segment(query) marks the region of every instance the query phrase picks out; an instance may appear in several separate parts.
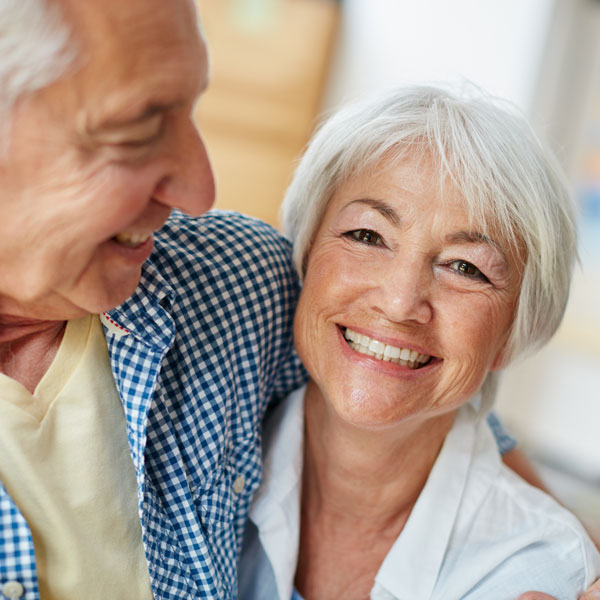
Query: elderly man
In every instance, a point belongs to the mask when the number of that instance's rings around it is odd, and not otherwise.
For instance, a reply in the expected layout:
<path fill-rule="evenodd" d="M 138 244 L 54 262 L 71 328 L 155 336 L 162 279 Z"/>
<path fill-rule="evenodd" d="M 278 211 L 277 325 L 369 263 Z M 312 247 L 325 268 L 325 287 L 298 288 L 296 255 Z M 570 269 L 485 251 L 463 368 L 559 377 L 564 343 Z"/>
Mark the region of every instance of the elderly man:
<path fill-rule="evenodd" d="M 6 599 L 146 599 L 235 598 L 237 553 L 251 497 L 260 480 L 259 424 L 269 398 L 284 396 L 305 377 L 292 349 L 290 324 L 297 293 L 287 243 L 267 226 L 240 216 L 215 213 L 196 220 L 172 209 L 199 216 L 213 204 L 214 183 L 206 151 L 192 120 L 193 105 L 208 83 L 206 47 L 197 29 L 193 0 L 0 0 L 0 447 L 0 593 Z"/>
<path fill-rule="evenodd" d="M 0 0 L 0 144 L 0 481 L 0 590 L 6 598 L 57 599 L 233 598 L 236 594 L 237 543 L 250 499 L 260 477 L 260 447 L 257 426 L 269 397 L 282 395 L 299 384 L 304 375 L 292 352 L 290 325 L 297 292 L 286 243 L 267 226 L 246 218 L 216 214 L 199 221 L 177 213 L 166 224 L 173 207 L 198 216 L 213 205 L 214 183 L 206 151 L 192 120 L 193 107 L 208 81 L 207 57 L 191 0 Z"/>

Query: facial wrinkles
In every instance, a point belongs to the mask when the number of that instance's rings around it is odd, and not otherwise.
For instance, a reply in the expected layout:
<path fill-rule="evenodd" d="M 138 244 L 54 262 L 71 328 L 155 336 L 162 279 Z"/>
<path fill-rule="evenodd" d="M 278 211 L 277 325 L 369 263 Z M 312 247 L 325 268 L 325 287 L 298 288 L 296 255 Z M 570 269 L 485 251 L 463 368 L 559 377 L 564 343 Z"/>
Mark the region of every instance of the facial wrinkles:
<path fill-rule="evenodd" d="M 81 24 L 80 28 L 85 31 L 88 53 L 93 59 L 81 78 L 79 93 L 87 98 L 85 119 L 79 118 L 91 132 L 106 118 L 120 118 L 142 110 L 148 100 L 159 103 L 182 102 L 191 103 L 205 85 L 206 74 L 202 67 L 206 62 L 205 50 L 197 31 L 192 2 L 178 0 L 168 3 L 152 0 L 132 0 L 124 3 L 119 0 L 104 0 L 105 7 L 101 7 L 99 2 L 92 1 L 74 5 Z M 108 7 L 112 2 L 119 5 L 113 12 Z M 179 92 L 183 96 L 175 97 Z"/>
<path fill-rule="evenodd" d="M 128 122 L 118 125 L 108 127 L 104 127 L 96 131 L 86 132 L 93 142 L 101 145 L 118 146 L 122 144 L 145 144 L 137 150 L 147 150 L 146 144 L 151 141 L 155 140 L 161 130 L 162 122 L 165 116 L 159 113 L 133 122 Z"/>
<path fill-rule="evenodd" d="M 110 145 L 85 145 L 75 117 L 79 112 L 87 118 L 113 109 L 111 97 L 118 103 L 149 102 L 158 99 L 167 103 L 184 103 L 190 110 L 196 94 L 204 84 L 202 67 L 193 64 L 204 51 L 195 33 L 190 2 L 165 3 L 161 0 L 90 0 L 85 2 L 63 0 L 81 46 L 83 59 L 78 67 L 28 100 L 37 104 L 36 110 L 24 110 L 28 121 L 13 129 L 20 132 L 8 158 L 12 168 L 2 195 L 0 237 L 6 239 L 5 248 L 0 238 L 3 262 L 1 291 L 20 303 L 61 290 L 66 298 L 70 287 L 84 281 L 90 298 L 115 288 L 119 281 L 128 289 L 135 276 L 136 267 L 125 266 L 102 244 L 120 232 L 142 233 L 159 228 L 169 215 L 170 208 L 153 201 L 153 193 L 173 162 L 164 145 L 157 145 L 156 156 L 134 163 L 120 157 L 132 155 L 105 151 Z M 113 266 L 119 267 L 111 279 L 103 270 L 114 271 Z M 100 289 L 99 281 L 105 281 L 107 290 Z M 125 14 L 130 22 L 118 18 Z"/>
<path fill-rule="evenodd" d="M 406 166 L 387 172 L 383 165 L 377 178 L 353 180 L 340 187 L 332 199 L 309 256 L 303 303 L 303 360 L 338 412 L 356 424 L 399 423 L 421 415 L 431 416 L 454 410 L 475 393 L 499 357 L 512 319 L 511 308 L 516 292 L 513 264 L 503 267 L 496 249 L 485 244 L 460 203 L 454 205 L 449 198 L 441 202 L 437 194 L 429 195 L 426 176 L 414 179 L 416 187 L 404 194 Z M 422 370 L 379 361 L 377 355 L 370 357 L 345 346 L 339 336 L 347 334 L 347 327 L 391 346 L 415 348 L 434 357 Z M 406 310 L 376 310 L 389 305 L 400 288 L 427 301 L 433 309 L 432 318 L 425 322 L 408 319 Z M 471 278 L 454 271 L 450 262 L 455 260 L 466 260 L 489 274 L 490 264 L 500 273 L 504 268 L 509 284 L 502 289 L 481 279 Z M 366 206 L 355 198 L 377 198 L 392 207 L 398 218 L 393 222 L 373 206 Z M 382 237 L 383 243 L 368 244 L 345 234 L 358 229 L 369 229 Z M 457 235 L 462 239 L 449 239 Z"/>
<path fill-rule="evenodd" d="M 380 233 L 384 239 L 385 247 L 364 250 L 358 257 L 356 269 L 366 283 L 363 299 L 366 309 L 380 324 L 394 328 L 398 327 L 413 330 L 417 324 L 424 325 L 433 318 L 431 302 L 435 293 L 432 271 L 432 259 L 430 250 L 421 238 L 419 231 L 407 230 L 399 234 L 397 229 L 389 223 L 387 227 L 377 226 L 376 231 Z"/>
<path fill-rule="evenodd" d="M 502 313 L 504 292 L 501 296 L 496 290 L 489 289 L 484 291 L 479 288 L 475 290 L 467 288 L 464 293 L 477 293 L 477 299 L 481 307 L 481 313 L 490 316 L 493 321 L 501 318 Z M 508 277 L 507 269 L 503 260 L 499 257 L 496 249 L 477 244 L 471 244 L 470 252 L 487 256 L 487 260 L 497 265 L 497 269 L 503 274 L 506 280 Z M 420 269 L 419 264 L 429 262 L 429 255 L 425 247 L 421 248 L 417 239 L 413 241 L 406 241 L 406 246 L 411 248 L 412 256 L 409 261 L 416 270 Z M 435 310 L 443 307 L 443 303 L 449 301 L 451 304 L 457 300 L 442 294 L 441 299 L 442 304 L 438 305 L 439 301 L 432 297 Z M 420 337 L 429 337 L 434 330 L 420 327 Z M 403 263 L 407 260 L 400 247 L 396 250 L 401 256 Z M 419 291 L 424 293 L 426 282 L 425 279 L 419 286 Z M 377 255 L 377 263 L 381 264 L 382 257 Z M 357 322 L 364 322 L 366 317 L 362 316 Z M 398 323 L 398 327 L 406 328 L 406 324 Z M 471 319 L 472 315 L 462 315 L 466 319 Z M 500 326 L 508 328 L 510 321 Z M 464 256 L 460 251 L 455 256 L 460 257 Z M 438 340 L 443 340 L 445 336 L 439 336 Z M 505 293 L 512 293 L 512 287 Z M 357 270 L 361 270 L 361 266 L 357 265 Z M 381 226 L 374 229 L 381 231 Z M 442 354 L 444 352 L 443 348 L 439 348 Z M 351 253 L 354 247 L 350 245 Z M 422 268 L 424 274 L 427 268 Z M 361 221 L 360 225 L 367 225 Z M 454 256 L 451 250 L 449 255 Z M 466 256 L 467 260 L 472 257 Z M 477 357 L 472 358 L 474 362 Z M 476 260 L 476 264 L 480 261 Z M 402 268 L 399 264 L 398 268 Z"/>
<path fill-rule="evenodd" d="M 97 252 L 99 245 L 109 240 L 113 235 L 139 221 L 147 213 L 157 213 L 148 207 L 148 195 L 140 195 L 141 202 L 137 205 L 129 202 L 124 211 L 118 198 L 115 207 L 111 205 L 110 187 L 120 168 L 106 170 L 97 165 L 77 171 L 79 178 L 72 175 L 66 179 L 54 178 L 42 178 L 44 185 L 34 185 L 20 200 L 22 208 L 32 206 L 32 210 L 23 210 L 14 216 L 18 217 L 17 226 L 23 233 L 18 244 L 14 246 L 12 260 L 7 257 L 7 264 L 16 267 L 26 295 L 35 296 L 50 293 L 57 287 L 66 290 L 75 284 Z M 35 212 L 36 196 L 45 198 L 43 220 Z M 167 219 L 169 210 L 165 208 L 165 215 L 154 215 L 153 229 Z M 25 250 L 28 258 L 28 269 L 23 272 L 22 266 Z M 69 269 L 56 269 L 57 264 L 69 265 Z M 57 173 L 65 173 L 57 168 Z"/>
<path fill-rule="evenodd" d="M 65 199 L 70 196 L 70 203 L 75 204 L 77 196 L 72 190 L 63 190 L 60 199 L 60 207 L 45 214 L 43 221 L 32 215 L 30 219 L 26 213 L 22 215 L 20 228 L 23 234 L 11 263 L 17 269 L 21 285 L 26 296 L 36 296 L 50 290 L 59 282 L 63 285 L 72 284 L 68 276 L 75 274 L 77 265 L 85 265 L 91 259 L 92 249 L 73 232 L 78 226 L 73 224 L 73 215 L 66 208 Z M 62 270 L 56 268 L 57 264 L 69 265 L 70 269 Z M 46 194 L 46 202 L 51 203 L 53 199 L 52 194 Z M 24 261 L 29 266 L 23 270 Z"/>
<path fill-rule="evenodd" d="M 490 362 L 493 357 L 489 354 L 485 356 L 479 355 L 474 355 L 462 356 L 461 361 L 455 364 L 453 370 L 449 372 L 448 376 L 443 382 L 440 382 L 440 392 L 433 395 L 439 399 L 439 403 L 443 403 L 446 398 L 454 398 L 455 405 L 458 405 L 472 397 L 481 386 L 491 366 Z"/>
<path fill-rule="evenodd" d="M 334 297 L 329 304 L 332 313 L 328 318 L 339 318 L 338 307 L 343 306 L 345 312 L 353 310 L 353 305 L 347 306 L 345 299 L 348 290 L 352 290 L 354 301 L 359 303 L 361 296 L 361 290 L 367 289 L 367 284 L 357 285 L 356 270 L 347 268 L 348 261 L 339 262 L 336 250 L 341 241 L 329 230 L 320 240 L 317 247 L 310 252 L 307 270 L 307 275 L 315 280 L 312 284 L 320 288 L 328 286 L 327 276 L 333 270 L 336 274 L 336 282 L 335 291 L 340 299 Z M 345 250 L 350 253 L 354 253 L 354 248 L 351 246 Z M 354 266 L 359 269 L 363 268 L 354 261 Z M 361 278 L 361 282 L 366 281 Z"/>
<path fill-rule="evenodd" d="M 56 175 L 50 174 L 42 179 L 43 183 L 39 185 L 34 185 L 27 190 L 27 195 L 47 198 L 44 226 L 51 229 L 67 227 L 67 234 L 78 230 L 87 231 L 90 225 L 95 223 L 94 231 L 99 232 L 107 228 L 106 215 L 111 213 L 112 207 L 112 198 L 102 192 L 109 189 L 117 169 L 108 170 L 101 164 L 71 165 L 67 162 L 63 165 L 56 165 Z M 135 207 L 127 208 L 127 213 L 135 214 Z M 88 244 L 90 234 L 88 230 L 87 240 L 81 240 L 82 244 Z M 71 235 L 73 241 L 77 241 L 76 235 Z"/>
<path fill-rule="evenodd" d="M 27 177 L 30 181 L 28 185 L 23 182 L 19 183 L 12 198 L 12 207 L 10 221 L 10 227 L 20 232 L 19 238 L 13 238 L 13 247 L 17 252 L 25 245 L 30 252 L 42 251 L 50 239 L 55 239 L 51 234 L 69 222 L 68 213 L 72 211 L 76 206 L 73 199 L 77 197 L 74 178 L 69 181 L 64 179 L 65 171 L 60 165 L 53 163 L 51 168 L 43 169 L 48 172 L 38 179 L 33 172 L 21 173 L 24 181 Z M 40 216 L 39 199 L 44 197 L 43 220 Z M 65 198 L 73 198 L 66 203 Z"/>
<path fill-rule="evenodd" d="M 334 272 L 337 283 L 333 291 L 338 297 L 330 302 L 331 314 L 327 316 L 331 322 L 347 325 L 358 323 L 363 327 L 374 326 L 379 329 L 393 326 L 387 318 L 379 312 L 374 312 L 368 300 L 374 295 L 380 299 L 385 290 L 381 285 L 382 281 L 388 279 L 387 275 L 383 275 L 382 260 L 388 263 L 388 269 L 394 266 L 386 251 L 372 248 L 365 255 L 365 248 L 341 236 L 344 231 L 356 228 L 357 221 L 348 221 L 348 214 L 344 215 L 344 209 L 331 221 L 323 224 L 323 231 L 318 234 L 318 243 L 313 248 L 309 258 L 308 274 Z M 315 284 L 323 288 L 328 284 L 327 280 Z M 361 221 L 359 225 L 368 228 L 369 224 Z M 398 331 L 392 327 L 392 334 Z M 381 221 L 380 215 L 374 219 Z M 375 259 L 375 267 L 370 263 Z M 381 227 L 373 227 L 379 231 Z M 355 210 L 350 208 L 350 214 Z"/>

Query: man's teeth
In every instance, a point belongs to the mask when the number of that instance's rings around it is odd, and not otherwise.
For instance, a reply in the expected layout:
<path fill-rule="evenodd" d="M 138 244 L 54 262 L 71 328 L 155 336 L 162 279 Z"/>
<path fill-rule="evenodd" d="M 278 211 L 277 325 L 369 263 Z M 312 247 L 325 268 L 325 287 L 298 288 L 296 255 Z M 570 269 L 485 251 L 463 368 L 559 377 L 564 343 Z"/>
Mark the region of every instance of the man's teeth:
<path fill-rule="evenodd" d="M 353 350 L 380 360 L 387 361 L 406 366 L 412 369 L 417 369 L 428 361 L 431 357 L 426 355 L 420 354 L 414 350 L 387 345 L 382 342 L 359 333 L 347 328 L 345 331 L 344 336 Z"/>
<path fill-rule="evenodd" d="M 114 239 L 120 244 L 129 247 L 136 247 L 141 245 L 147 241 L 152 234 L 150 233 L 130 233 L 122 232 L 117 234 Z"/>

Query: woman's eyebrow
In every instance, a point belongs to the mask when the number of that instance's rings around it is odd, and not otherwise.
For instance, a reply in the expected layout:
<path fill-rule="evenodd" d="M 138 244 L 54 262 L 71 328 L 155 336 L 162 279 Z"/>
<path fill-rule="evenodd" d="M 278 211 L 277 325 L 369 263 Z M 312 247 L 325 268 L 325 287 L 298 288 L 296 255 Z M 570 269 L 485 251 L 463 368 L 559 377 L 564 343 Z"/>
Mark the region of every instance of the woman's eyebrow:
<path fill-rule="evenodd" d="M 502 257 L 505 264 L 508 264 L 505 250 L 500 243 L 482 232 L 475 231 L 458 231 L 447 236 L 446 240 L 451 243 L 470 243 L 482 245 L 487 245 L 498 252 Z"/>
<path fill-rule="evenodd" d="M 381 214 L 394 225 L 396 226 L 400 225 L 401 221 L 400 217 L 393 207 L 384 201 L 376 199 L 366 198 L 359 198 L 351 202 L 346 206 L 350 206 L 357 203 L 365 204 L 374 209 Z"/>

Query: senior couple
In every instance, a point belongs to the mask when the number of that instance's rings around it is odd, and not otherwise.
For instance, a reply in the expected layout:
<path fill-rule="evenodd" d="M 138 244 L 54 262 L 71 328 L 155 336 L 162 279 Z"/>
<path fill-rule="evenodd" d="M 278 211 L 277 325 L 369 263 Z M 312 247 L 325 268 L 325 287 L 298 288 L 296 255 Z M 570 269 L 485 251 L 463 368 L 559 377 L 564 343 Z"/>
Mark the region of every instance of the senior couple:
<path fill-rule="evenodd" d="M 497 371 L 528 349 L 546 342 L 558 326 L 566 301 L 576 244 L 572 210 L 559 170 L 520 119 L 484 99 L 460 99 L 433 88 L 409 88 L 342 111 L 321 129 L 307 151 L 284 202 L 285 224 L 294 247 L 268 226 L 237 214 L 205 213 L 213 203 L 214 185 L 206 151 L 192 120 L 193 106 L 208 83 L 207 51 L 191 0 L 0 0 L 0 594 L 10 600 L 250 598 L 510 599 L 533 589 L 522 598 L 577 598 L 600 574 L 600 556 L 575 518 L 503 465 L 499 452 L 507 436 L 491 432 L 486 416 L 494 395 Z"/>

